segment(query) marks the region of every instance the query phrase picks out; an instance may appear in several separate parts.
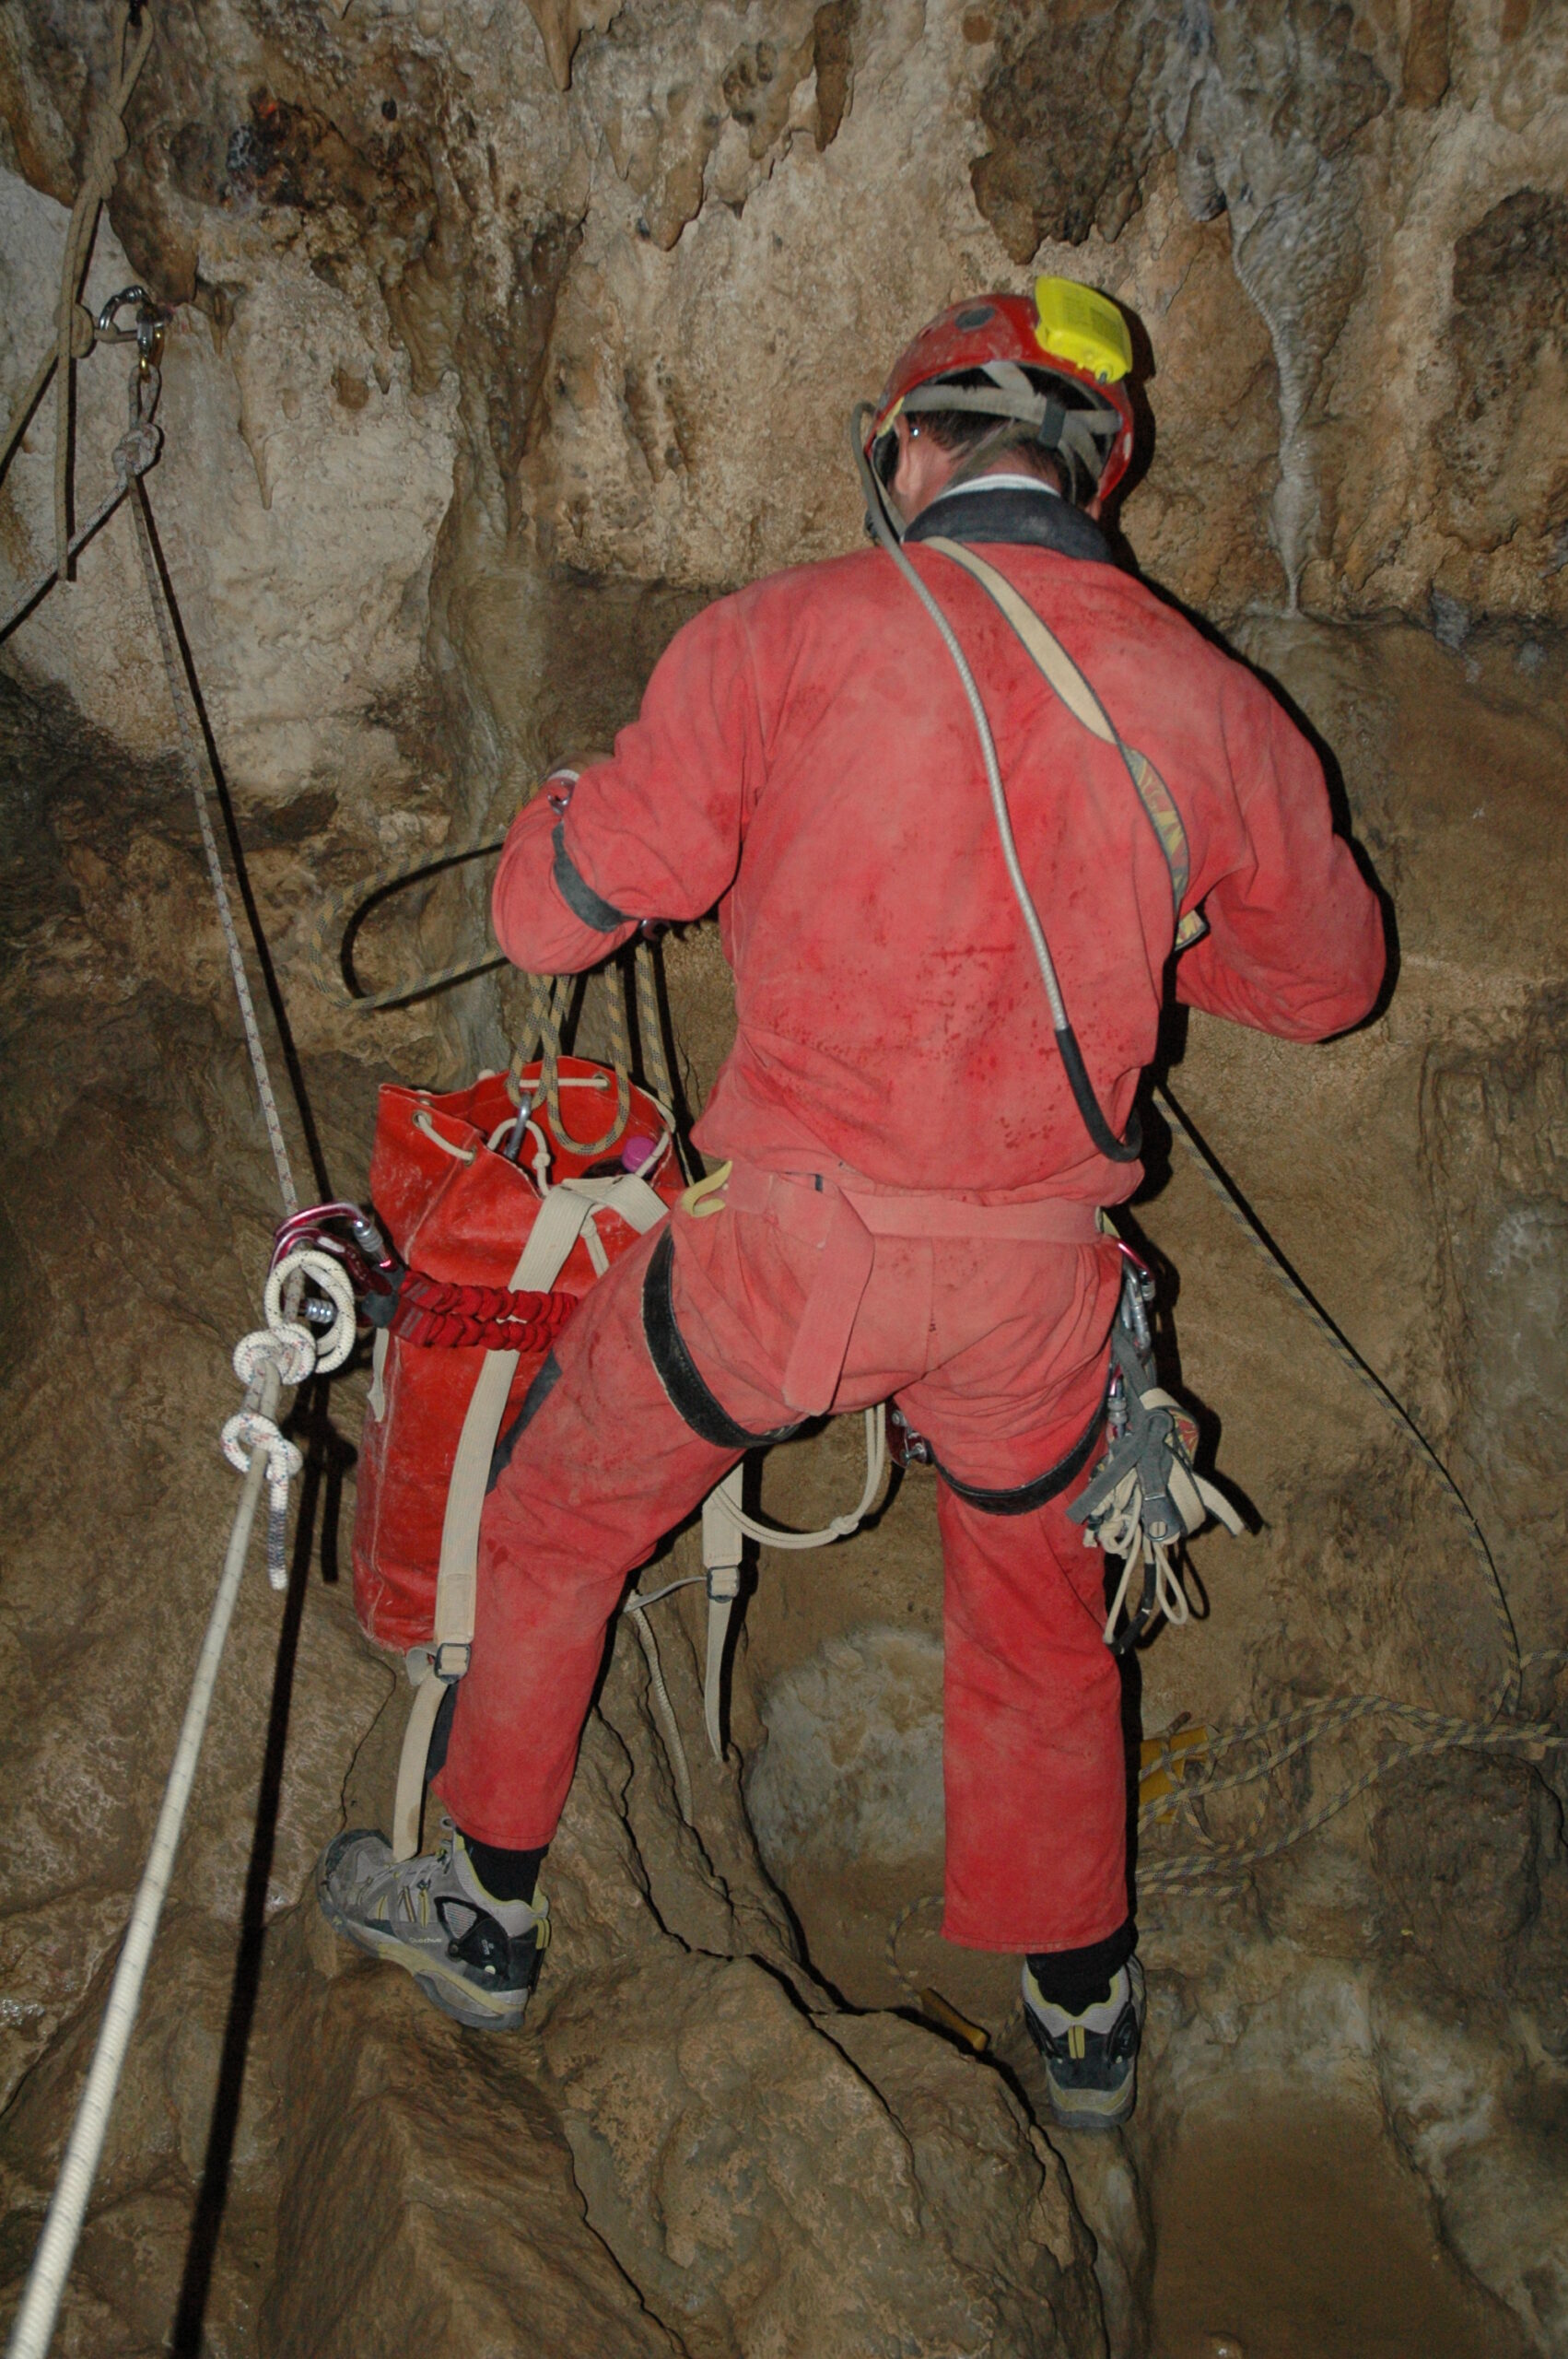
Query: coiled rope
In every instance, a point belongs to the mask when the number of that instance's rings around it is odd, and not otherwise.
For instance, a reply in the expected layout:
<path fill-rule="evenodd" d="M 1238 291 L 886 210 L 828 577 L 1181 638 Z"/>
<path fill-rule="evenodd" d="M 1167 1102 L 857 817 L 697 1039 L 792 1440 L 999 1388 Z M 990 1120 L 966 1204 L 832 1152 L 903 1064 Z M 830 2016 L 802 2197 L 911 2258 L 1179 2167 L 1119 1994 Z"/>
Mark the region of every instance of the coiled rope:
<path fill-rule="evenodd" d="M 1146 1834 L 1176 1818 L 1195 1839 L 1191 1851 L 1139 1866 L 1140 1892 L 1149 1895 L 1239 1889 L 1252 1870 L 1319 1829 L 1400 1764 L 1457 1749 L 1507 1752 L 1533 1760 L 1568 1745 L 1568 1734 L 1549 1720 L 1519 1719 L 1515 1711 L 1525 1672 L 1568 1662 L 1568 1649 L 1541 1649 L 1522 1655 L 1508 1602 L 1490 1545 L 1458 1485 L 1402 1403 L 1352 1344 L 1260 1226 L 1189 1119 L 1166 1089 L 1155 1088 L 1155 1099 L 1205 1180 L 1298 1309 L 1309 1320 L 1340 1363 L 1395 1420 L 1411 1448 L 1437 1478 L 1467 1536 L 1498 1631 L 1504 1661 L 1484 1717 L 1456 1715 L 1380 1696 L 1358 1695 L 1309 1698 L 1262 1722 L 1220 1726 L 1207 1732 L 1205 1743 L 1174 1750 L 1168 1738 L 1155 1765 L 1170 1790 L 1140 1807 L 1139 1826 Z M 1207 1797 L 1257 1784 L 1323 1740 L 1367 1720 L 1385 1720 L 1404 1730 L 1363 1772 L 1334 1790 L 1318 1806 L 1263 1839 L 1212 1842 L 1199 1823 L 1196 1807 Z M 1217 1765 L 1237 1752 L 1253 1756 L 1224 1772 Z M 1203 1757 L 1216 1766 L 1205 1775 Z"/>

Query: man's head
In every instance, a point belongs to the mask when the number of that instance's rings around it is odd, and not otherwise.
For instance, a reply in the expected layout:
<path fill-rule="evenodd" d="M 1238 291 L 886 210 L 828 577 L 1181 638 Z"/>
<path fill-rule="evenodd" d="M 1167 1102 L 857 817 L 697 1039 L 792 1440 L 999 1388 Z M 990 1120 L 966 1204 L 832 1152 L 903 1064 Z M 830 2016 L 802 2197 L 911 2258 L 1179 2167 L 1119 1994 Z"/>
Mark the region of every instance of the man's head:
<path fill-rule="evenodd" d="M 1096 291 L 1062 279 L 1041 278 L 1033 299 L 1001 293 L 970 299 L 932 321 L 899 358 L 872 418 L 864 450 L 907 520 L 957 477 L 1000 470 L 1030 472 L 1094 514 L 1131 461 L 1133 420 L 1124 381 L 1131 365 L 1130 339 L 1119 311 Z"/>
<path fill-rule="evenodd" d="M 1043 446 L 1031 427 L 957 410 L 931 410 L 912 418 L 901 413 L 892 426 L 896 455 L 887 485 L 904 517 L 910 521 L 960 474 L 1013 473 L 1032 476 L 1062 497 L 1073 499 L 1075 469 Z M 983 386 L 987 381 L 978 370 L 965 372 L 955 381 L 960 389 Z M 1097 517 L 1101 502 L 1096 490 L 1077 502 Z"/>

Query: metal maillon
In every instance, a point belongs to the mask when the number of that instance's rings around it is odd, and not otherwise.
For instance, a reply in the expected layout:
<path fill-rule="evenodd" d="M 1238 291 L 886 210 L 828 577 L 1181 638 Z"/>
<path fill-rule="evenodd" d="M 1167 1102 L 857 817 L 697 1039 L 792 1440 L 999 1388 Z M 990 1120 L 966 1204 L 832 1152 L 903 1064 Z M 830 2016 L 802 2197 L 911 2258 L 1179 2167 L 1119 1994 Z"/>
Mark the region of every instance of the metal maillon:
<path fill-rule="evenodd" d="M 134 342 L 138 346 L 142 374 L 146 375 L 158 364 L 166 325 L 166 315 L 152 300 L 147 290 L 138 283 L 121 290 L 102 306 L 95 323 L 96 336 L 99 341 L 120 343 Z M 119 312 L 135 304 L 137 317 L 129 328 L 118 324 Z"/>

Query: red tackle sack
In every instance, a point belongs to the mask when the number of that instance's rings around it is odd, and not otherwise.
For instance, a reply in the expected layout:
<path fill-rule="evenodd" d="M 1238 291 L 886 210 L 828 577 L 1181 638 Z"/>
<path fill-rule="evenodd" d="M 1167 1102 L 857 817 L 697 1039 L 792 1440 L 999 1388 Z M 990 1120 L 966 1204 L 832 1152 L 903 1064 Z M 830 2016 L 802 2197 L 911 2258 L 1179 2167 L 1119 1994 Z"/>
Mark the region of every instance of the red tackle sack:
<path fill-rule="evenodd" d="M 553 1123 L 544 1100 L 531 1112 L 516 1161 L 499 1151 L 514 1133 L 518 1114 L 504 1074 L 486 1075 L 464 1090 L 440 1095 L 393 1085 L 380 1088 L 370 1175 L 372 1205 L 403 1262 L 427 1279 L 463 1285 L 509 1287 L 546 1196 L 566 1182 L 604 1180 L 632 1170 L 668 1205 L 685 1186 L 673 1153 L 670 1113 L 634 1085 L 626 1126 L 615 1146 L 587 1154 L 560 1130 L 591 1139 L 604 1134 L 616 1106 L 616 1076 L 601 1065 L 564 1055 L 558 1062 L 560 1127 Z M 446 1505 L 460 1437 L 487 1351 L 484 1345 L 435 1347 L 382 1331 L 377 1335 L 374 1377 L 359 1453 L 353 1558 L 356 1612 L 369 1637 L 401 1653 L 430 1640 Z M 630 1249 L 638 1231 L 608 1203 L 600 1203 L 548 1286 L 580 1297 L 604 1265 Z M 500 1423 L 509 1426 L 546 1354 L 544 1344 L 520 1355 Z M 521 1072 L 522 1092 L 538 1091 L 542 1067 L 535 1062 Z"/>

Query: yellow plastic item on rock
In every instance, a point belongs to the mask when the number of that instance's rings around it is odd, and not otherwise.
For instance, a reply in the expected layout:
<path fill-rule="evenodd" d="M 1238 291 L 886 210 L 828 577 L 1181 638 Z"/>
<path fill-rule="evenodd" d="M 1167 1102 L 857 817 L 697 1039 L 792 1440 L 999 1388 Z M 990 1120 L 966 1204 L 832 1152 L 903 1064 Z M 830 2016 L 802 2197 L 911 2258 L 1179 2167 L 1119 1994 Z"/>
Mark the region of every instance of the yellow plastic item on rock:
<path fill-rule="evenodd" d="M 1117 382 L 1129 373 L 1134 360 L 1127 322 L 1116 305 L 1097 290 L 1061 277 L 1041 276 L 1035 285 L 1038 320 L 1036 337 L 1044 352 L 1087 371 L 1104 382 Z"/>
<path fill-rule="evenodd" d="M 1206 1724 L 1178 1723 L 1160 1736 L 1141 1741 L 1140 1751 L 1139 1802 L 1141 1809 L 1177 1792 L 1188 1766 L 1198 1766 L 1208 1759 L 1210 1753 L 1210 1733 Z M 1176 1816 L 1174 1811 L 1158 1814 L 1161 1823 L 1167 1823 Z"/>
<path fill-rule="evenodd" d="M 923 1986 L 917 1993 L 921 2010 L 930 2020 L 978 2055 L 986 2052 L 989 2045 L 989 2035 L 986 2030 L 971 2022 L 955 2009 L 932 1988 Z"/>

